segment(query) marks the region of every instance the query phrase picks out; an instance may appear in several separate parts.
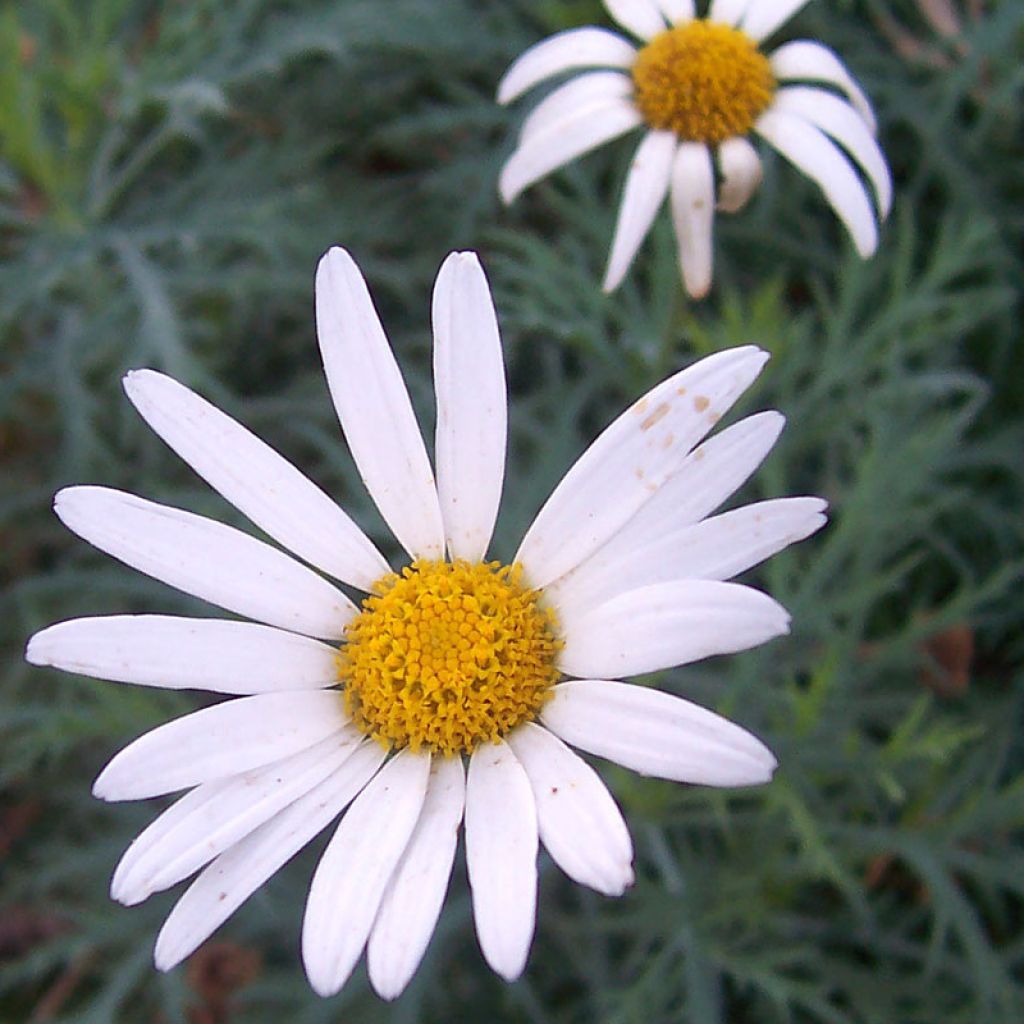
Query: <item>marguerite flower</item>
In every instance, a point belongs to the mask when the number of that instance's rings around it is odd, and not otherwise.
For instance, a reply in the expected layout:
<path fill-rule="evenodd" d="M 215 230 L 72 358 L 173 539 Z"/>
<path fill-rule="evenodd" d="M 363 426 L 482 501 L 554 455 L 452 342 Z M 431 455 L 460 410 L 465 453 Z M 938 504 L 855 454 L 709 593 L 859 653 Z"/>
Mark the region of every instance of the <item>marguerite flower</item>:
<path fill-rule="evenodd" d="M 133 842 L 113 873 L 112 896 L 133 905 L 199 871 L 156 939 L 155 964 L 166 970 L 190 954 L 270 876 L 345 810 L 311 881 L 301 947 L 310 983 L 322 996 L 338 992 L 366 949 L 370 982 L 385 999 L 402 992 L 423 955 L 443 904 L 462 822 L 477 934 L 487 963 L 509 980 L 523 971 L 535 926 L 538 841 L 570 877 L 607 895 L 619 895 L 633 882 L 631 839 L 618 807 L 597 775 L 567 744 L 647 774 L 692 783 L 737 787 L 768 781 L 777 762 L 765 746 L 742 728 L 681 698 L 617 679 L 752 647 L 788 631 L 788 615 L 770 596 L 725 580 L 822 526 L 824 502 L 810 497 L 767 501 L 708 517 L 757 467 L 782 430 L 778 412 L 756 414 L 699 443 L 759 372 L 768 356 L 751 346 L 706 357 L 657 386 L 606 429 L 554 490 L 508 565 L 486 560 L 504 479 L 506 400 L 501 343 L 487 281 L 474 254 L 452 254 L 440 269 L 433 298 L 437 473 L 432 469 L 405 386 L 360 272 L 346 251 L 334 248 L 321 260 L 315 288 L 319 339 L 330 392 L 363 481 L 411 562 L 394 572 L 367 536 L 325 493 L 248 430 L 169 377 L 150 370 L 130 372 L 124 382 L 129 398 L 153 429 L 226 499 L 292 555 L 225 524 L 108 488 L 77 485 L 58 492 L 54 510 L 78 536 L 142 572 L 249 620 L 140 615 L 80 618 L 43 629 L 28 644 L 29 661 L 129 684 L 210 690 L 235 697 L 157 727 L 120 751 L 97 778 L 93 792 L 105 800 L 142 799 L 189 789 Z M 357 605 L 326 576 L 368 595 Z"/>
<path fill-rule="evenodd" d="M 833 52 L 815 41 L 797 40 L 765 53 L 760 46 L 808 0 L 711 0 L 706 18 L 697 18 L 694 0 L 603 0 L 613 19 L 643 42 L 639 48 L 618 34 L 594 26 L 562 32 L 530 48 L 513 63 L 499 84 L 498 102 L 510 102 L 538 83 L 573 69 L 600 68 L 574 77 L 547 96 L 523 122 L 517 148 L 502 169 L 499 192 L 508 204 L 530 185 L 575 158 L 639 126 L 645 130 L 627 176 L 603 287 L 610 292 L 621 283 L 667 194 L 670 198 L 684 284 L 693 298 L 704 297 L 712 280 L 712 230 L 714 209 L 731 213 L 742 209 L 761 181 L 761 162 L 747 136 L 756 133 L 819 185 L 864 259 L 874 253 L 878 238 L 876 212 L 854 164 L 864 173 L 874 190 L 878 217 L 886 218 L 892 199 L 890 172 L 875 138 L 876 124 L 868 99 Z"/>

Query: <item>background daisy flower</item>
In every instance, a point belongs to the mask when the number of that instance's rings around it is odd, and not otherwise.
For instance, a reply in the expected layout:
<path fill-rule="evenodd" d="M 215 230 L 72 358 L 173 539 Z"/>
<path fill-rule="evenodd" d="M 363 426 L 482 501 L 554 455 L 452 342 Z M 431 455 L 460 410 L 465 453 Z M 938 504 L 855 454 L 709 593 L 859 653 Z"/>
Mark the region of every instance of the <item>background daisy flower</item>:
<path fill-rule="evenodd" d="M 762 180 L 761 161 L 748 136 L 759 135 L 819 186 L 864 259 L 877 247 L 879 222 L 890 210 L 893 189 L 887 162 L 875 139 L 876 123 L 867 98 L 834 53 L 816 41 L 796 40 L 765 53 L 761 45 L 808 0 L 712 0 L 705 18 L 697 18 L 694 0 L 603 0 L 610 15 L 642 43 L 639 47 L 617 34 L 594 26 L 562 32 L 530 48 L 513 63 L 499 84 L 498 101 L 506 104 L 547 78 L 582 68 L 597 68 L 574 77 L 547 96 L 523 122 L 516 149 L 503 167 L 498 188 L 508 204 L 530 185 L 575 158 L 634 129 L 645 129 L 627 175 L 603 288 L 610 293 L 621 283 L 666 196 L 670 200 L 684 285 L 692 297 L 704 297 L 712 282 L 712 230 L 714 211 L 736 212 L 744 206 Z M 875 204 L 857 169 L 869 180 Z"/>
<path fill-rule="evenodd" d="M 768 356 L 753 346 L 721 351 L 668 378 L 616 419 L 578 460 L 541 509 L 509 566 L 486 560 L 503 484 L 507 420 L 502 350 L 488 284 L 474 254 L 454 254 L 441 266 L 433 297 L 436 474 L 432 467 L 401 375 L 360 272 L 346 251 L 334 248 L 321 260 L 316 286 L 317 330 L 330 392 L 362 479 L 411 563 L 396 573 L 357 525 L 319 488 L 245 428 L 173 379 L 147 369 L 127 374 L 124 389 L 148 424 L 212 486 L 291 556 L 233 527 L 115 490 L 85 486 L 60 491 L 54 509 L 70 530 L 126 564 L 250 621 L 143 615 L 80 618 L 49 627 L 28 642 L 29 661 L 129 684 L 210 690 L 235 697 L 157 727 L 122 750 L 97 777 L 93 792 L 105 800 L 143 799 L 188 789 L 133 842 L 113 873 L 112 896 L 132 905 L 199 872 L 168 918 L 156 942 L 156 966 L 168 970 L 196 949 L 245 899 L 344 810 L 310 885 L 302 936 L 305 971 L 318 994 L 337 993 L 365 950 L 371 984 L 386 999 L 403 991 L 424 953 L 442 907 L 462 823 L 477 935 L 487 963 L 510 981 L 524 969 L 535 925 L 538 843 L 573 880 L 613 897 L 633 883 L 631 837 L 604 783 L 569 744 L 651 776 L 718 787 L 767 782 L 777 762 L 761 741 L 735 724 L 684 699 L 619 679 L 753 647 L 788 631 L 788 615 L 770 596 L 727 580 L 822 526 L 824 501 L 787 497 L 711 514 L 756 468 L 782 431 L 782 416 L 763 412 L 702 440 L 759 373 Z M 357 605 L 326 576 L 367 595 Z"/>

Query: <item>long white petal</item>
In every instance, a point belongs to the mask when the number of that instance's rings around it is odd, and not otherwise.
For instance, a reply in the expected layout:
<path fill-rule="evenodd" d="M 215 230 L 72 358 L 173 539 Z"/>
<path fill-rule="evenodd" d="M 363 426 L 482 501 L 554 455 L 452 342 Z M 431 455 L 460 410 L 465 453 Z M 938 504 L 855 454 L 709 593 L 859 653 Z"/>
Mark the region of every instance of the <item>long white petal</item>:
<path fill-rule="evenodd" d="M 542 722 L 567 743 L 643 774 L 675 781 L 723 787 L 760 784 L 769 781 L 777 763 L 770 751 L 754 735 L 716 714 L 678 697 L 640 686 L 605 680 L 573 680 L 559 685 L 542 713 Z"/>
<path fill-rule="evenodd" d="M 775 107 L 802 117 L 823 131 L 846 149 L 870 180 L 875 192 L 882 219 L 888 215 L 891 207 L 893 192 L 891 175 L 885 158 L 873 134 L 859 113 L 849 104 L 833 94 L 821 89 L 803 86 L 789 86 L 778 90 L 773 101 Z"/>
<path fill-rule="evenodd" d="M 620 896 L 634 881 L 632 866 L 633 852 L 630 836 L 620 811 L 607 788 L 596 773 L 550 732 L 534 723 L 526 723 L 508 735 L 507 740 L 526 772 L 532 787 L 536 804 L 540 840 L 558 865 L 573 880 L 609 896 Z"/>
<path fill-rule="evenodd" d="M 363 950 L 388 883 L 408 843 L 423 806 L 430 766 L 430 755 L 412 754 L 407 749 L 393 758 L 355 800 L 323 854 L 311 884 L 302 932 L 302 952 L 307 975 L 313 990 L 324 997 L 337 993 L 350 975 Z"/>
<path fill-rule="evenodd" d="M 54 498 L 54 510 L 63 523 L 86 541 L 132 567 L 171 586 L 233 612 L 275 626 L 311 636 L 340 639 L 347 622 L 357 610 L 346 596 L 311 570 L 268 545 L 224 524 L 112 489 L 90 486 L 79 486 L 61 489 Z"/>
<path fill-rule="evenodd" d="M 761 115 L 754 129 L 800 170 L 819 185 L 836 214 L 847 228 L 861 257 L 867 258 L 876 250 L 878 239 L 876 220 L 867 192 L 847 158 L 825 134 L 808 122 L 782 110 L 772 108 Z"/>
<path fill-rule="evenodd" d="M 385 755 L 384 749 L 374 741 L 365 741 L 324 781 L 221 854 L 203 870 L 175 906 L 158 935 L 154 955 L 156 967 L 164 971 L 171 969 L 191 954 L 258 888 L 331 822 L 350 803 L 377 771 Z"/>
<path fill-rule="evenodd" d="M 542 587 L 572 569 L 618 532 L 679 468 L 687 454 L 757 376 L 769 356 L 752 345 L 722 351 L 701 360 L 658 385 L 615 420 L 580 457 L 545 503 L 523 540 L 515 559 L 523 564 L 531 586 Z"/>
<path fill-rule="evenodd" d="M 726 140 L 718 147 L 717 156 L 722 179 L 718 190 L 717 209 L 727 213 L 735 213 L 744 207 L 760 184 L 762 179 L 762 167 L 759 155 L 746 137 L 738 136 Z"/>
<path fill-rule="evenodd" d="M 571 613 L 579 605 L 591 606 L 595 596 L 600 598 L 599 588 L 593 591 L 586 581 L 607 577 L 605 565 L 626 561 L 637 551 L 645 548 L 652 538 L 675 532 L 702 519 L 713 511 L 749 478 L 777 440 L 785 422 L 780 413 L 768 411 L 746 418 L 715 435 L 696 448 L 684 459 L 676 473 L 613 536 L 570 572 L 545 588 L 549 601 Z"/>
<path fill-rule="evenodd" d="M 664 131 L 648 131 L 634 154 L 627 177 L 618 213 L 617 223 L 607 269 L 602 287 L 607 294 L 618 287 L 633 261 L 668 191 L 673 159 L 677 146 L 675 133 Z"/>
<path fill-rule="evenodd" d="M 741 26 L 742 31 L 756 42 L 759 42 L 772 34 L 807 4 L 810 0 L 751 0 L 747 7 Z"/>
<path fill-rule="evenodd" d="M 707 16 L 708 20 L 732 26 L 737 25 L 744 15 L 752 0 L 712 0 Z"/>
<path fill-rule="evenodd" d="M 560 583 L 546 591 L 546 599 L 557 607 L 570 609 L 564 614 L 568 619 L 630 590 L 674 580 L 691 579 L 725 580 L 742 573 L 786 547 L 809 536 L 824 525 L 825 502 L 817 498 L 783 498 L 753 504 L 689 525 L 658 533 L 651 533 L 634 545 L 618 545 L 609 556 L 603 551 L 587 561 Z"/>
<path fill-rule="evenodd" d="M 613 70 L 599 70 L 584 73 L 574 77 L 554 90 L 539 103 L 525 119 L 520 130 L 519 145 L 523 144 L 580 109 L 593 103 L 611 99 L 623 99 L 632 93 L 632 80 L 627 74 Z"/>
<path fill-rule="evenodd" d="M 789 615 L 776 601 L 764 593 L 742 585 L 711 580 L 680 580 L 650 585 L 622 593 L 593 608 L 569 614 L 560 608 L 565 644 L 559 656 L 559 667 L 567 674 L 580 677 L 622 677 L 654 671 L 693 662 L 711 656 L 747 650 L 789 631 Z"/>
<path fill-rule="evenodd" d="M 621 135 L 642 123 L 642 116 L 626 99 L 606 98 L 583 106 L 541 132 L 534 133 L 515 150 L 502 169 L 499 180 L 499 190 L 504 203 L 511 203 L 523 190 L 564 164 Z"/>
<path fill-rule="evenodd" d="M 316 305 L 317 331 L 328 385 L 347 441 L 365 486 L 397 539 L 413 558 L 436 559 L 443 558 L 444 532 L 433 473 L 402 375 L 384 332 L 364 280 L 350 254 L 335 246 L 322 257 L 316 274 Z"/>
<path fill-rule="evenodd" d="M 360 528 L 323 491 L 254 434 L 182 384 L 154 370 L 139 370 L 128 373 L 123 382 L 127 395 L 148 424 L 182 458 L 217 491 L 278 543 L 333 577 L 365 590 L 390 570 L 386 562 Z"/>
<path fill-rule="evenodd" d="M 484 957 L 493 970 L 508 981 L 516 980 L 525 967 L 534 930 L 536 913 L 538 828 L 534 798 L 527 775 L 506 742 L 500 741 L 478 747 L 471 757 L 467 782 L 465 826 L 467 863 L 477 935 Z"/>
<path fill-rule="evenodd" d="M 589 67 L 609 67 L 626 69 L 632 66 L 637 52 L 634 46 L 617 34 L 601 28 L 586 27 L 564 31 L 550 37 L 527 49 L 507 70 L 498 86 L 497 99 L 500 104 L 509 103 L 543 80 L 570 70 Z"/>
<path fill-rule="evenodd" d="M 187 877 L 312 790 L 346 761 L 363 737 L 351 729 L 298 754 L 210 786 L 202 786 L 179 803 L 188 805 L 187 813 L 173 807 L 156 819 L 128 850 L 119 864 L 112 882 L 112 895 L 122 903 L 133 905 Z"/>
<path fill-rule="evenodd" d="M 667 22 L 672 25 L 679 25 L 694 19 L 696 15 L 696 6 L 694 0 L 657 0 L 658 5 Z"/>
<path fill-rule="evenodd" d="M 389 1000 L 396 998 L 404 989 L 421 962 L 439 917 L 449 881 L 465 804 L 465 774 L 460 757 L 434 757 L 425 802 L 414 832 L 384 896 L 368 942 L 367 963 L 370 981 L 378 995 Z"/>
<path fill-rule="evenodd" d="M 94 783 L 93 795 L 108 801 L 139 799 L 160 795 L 260 767 L 305 749 L 334 734 L 342 732 L 348 725 L 341 695 L 336 691 L 306 691 L 267 693 L 226 701 L 170 721 L 148 732 L 125 747 L 107 764 Z"/>
<path fill-rule="evenodd" d="M 475 253 L 452 253 L 442 265 L 434 289 L 432 313 L 434 341 L 433 362 L 437 403 L 436 444 L 437 485 L 449 556 L 474 562 L 483 560 L 493 532 L 502 491 L 507 437 L 507 409 L 505 375 L 498 325 L 488 282 Z"/>
<path fill-rule="evenodd" d="M 30 639 L 25 656 L 30 663 L 49 666 L 106 680 L 175 689 L 200 689 L 229 694 L 253 694 L 274 691 L 316 689 L 337 683 L 336 650 L 327 645 L 297 634 L 253 623 L 156 615 L 117 615 L 69 620 L 44 629 Z"/>
<path fill-rule="evenodd" d="M 604 5 L 611 17 L 623 27 L 639 38 L 648 40 L 665 30 L 667 26 L 658 4 L 651 0 L 603 0 Z"/>
<path fill-rule="evenodd" d="M 683 142 L 679 146 L 674 159 L 671 177 L 671 204 L 684 284 L 688 293 L 695 299 L 703 298 L 710 288 L 712 279 L 712 234 L 715 198 L 714 193 L 714 171 L 710 150 L 703 143 Z"/>
<path fill-rule="evenodd" d="M 773 51 L 769 58 L 773 73 L 779 81 L 790 81 L 799 80 L 823 82 L 834 86 L 846 94 L 873 134 L 877 131 L 876 119 L 869 100 L 834 52 L 822 44 L 812 40 L 797 40 L 785 44 Z"/>

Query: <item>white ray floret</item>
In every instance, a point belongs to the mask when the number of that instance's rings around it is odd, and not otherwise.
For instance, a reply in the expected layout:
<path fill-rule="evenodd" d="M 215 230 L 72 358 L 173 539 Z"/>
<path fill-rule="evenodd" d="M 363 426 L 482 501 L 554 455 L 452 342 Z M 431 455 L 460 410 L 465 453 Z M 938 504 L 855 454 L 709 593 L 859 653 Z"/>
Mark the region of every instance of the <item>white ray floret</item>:
<path fill-rule="evenodd" d="M 372 986 L 382 998 L 393 999 L 402 992 L 420 964 L 440 914 L 456 851 L 458 832 L 465 808 L 465 773 L 460 758 L 435 758 L 432 762 L 426 797 L 420 817 L 381 903 L 367 947 L 367 966 Z"/>
<path fill-rule="evenodd" d="M 354 802 L 324 853 L 311 884 L 302 934 L 303 957 L 310 983 L 318 995 L 334 995 L 343 986 L 362 953 L 387 886 L 417 823 L 426 793 L 431 757 L 402 751 L 386 765 Z"/>
<path fill-rule="evenodd" d="M 571 680 L 557 687 L 554 696 L 541 715 L 543 724 L 569 744 L 643 774 L 676 781 L 718 786 L 754 785 L 769 780 L 777 762 L 763 743 L 742 728 L 707 710 L 675 696 L 635 685 L 605 680 Z"/>
<path fill-rule="evenodd" d="M 580 71 L 546 97 L 525 119 L 498 181 L 501 198 L 510 204 L 523 190 L 575 159 L 639 126 L 645 134 L 627 173 L 602 289 L 611 292 L 622 282 L 665 199 L 669 197 L 683 283 L 691 297 L 702 298 L 711 287 L 713 214 L 740 212 L 758 188 L 762 174 L 761 160 L 747 138 L 754 133 L 779 151 L 819 187 L 864 259 L 878 247 L 878 224 L 888 216 L 892 199 L 891 173 L 875 137 L 877 126 L 868 98 L 836 55 L 821 43 L 799 39 L 762 53 L 762 44 L 807 4 L 808 0 L 713 0 L 701 19 L 692 0 L 604 0 L 609 14 L 635 41 L 594 26 L 566 31 L 534 45 L 513 62 L 498 85 L 497 101 L 508 104 L 545 79 Z M 707 92 L 708 111 L 699 107 L 703 78 L 687 79 L 690 62 L 677 58 L 644 84 L 642 67 L 668 38 L 698 40 L 694 45 L 720 45 L 693 33 L 709 25 L 742 44 L 721 50 L 706 67 L 729 66 L 729 74 Z M 873 209 L 861 173 L 867 178 L 877 198 L 877 211 Z M 645 89 L 652 88 L 662 99 L 653 105 Z M 721 172 L 717 198 L 713 165 Z M 757 59 L 740 56 L 747 44 Z M 814 82 L 825 89 L 792 84 Z"/>
<path fill-rule="evenodd" d="M 614 800 L 596 773 L 549 731 L 532 723 L 527 723 L 509 735 L 509 744 L 525 770 L 534 793 L 540 840 L 562 870 L 575 881 L 609 896 L 620 896 L 634 881 L 632 844 L 627 827 Z"/>
<path fill-rule="evenodd" d="M 306 636 L 255 623 L 158 615 L 117 615 L 77 619 L 57 624 L 34 635 L 26 651 L 27 661 L 111 681 L 175 689 L 189 688 L 239 695 L 288 690 L 317 689 L 334 685 L 337 678 L 336 649 Z"/>
<path fill-rule="evenodd" d="M 396 538 L 413 557 L 440 558 L 444 552 L 444 531 L 434 478 L 409 396 L 361 273 L 348 253 L 335 247 L 322 258 L 317 271 L 316 304 L 318 338 L 328 383 L 347 441 L 365 485 Z"/>
<path fill-rule="evenodd" d="M 306 567 L 255 538 L 212 520 L 105 487 L 78 486 L 66 488 L 55 495 L 54 510 L 65 525 L 85 540 L 128 565 L 171 586 L 230 611 L 275 626 L 312 636 L 336 639 L 342 637 L 344 625 L 357 609 L 342 592 Z"/>
<path fill-rule="evenodd" d="M 507 428 L 506 391 L 501 342 L 488 282 L 475 254 L 461 253 L 450 255 L 442 266 L 435 285 L 432 314 L 434 337 L 434 376 L 437 401 L 436 452 L 438 491 L 449 556 L 475 562 L 482 560 L 489 545 L 497 515 L 503 483 Z M 481 387 L 466 388 L 465 380 L 480 380 Z"/>
<path fill-rule="evenodd" d="M 385 1000 L 398 997 L 418 969 L 437 924 L 463 826 L 475 927 L 484 958 L 499 975 L 513 981 L 525 968 L 535 927 L 539 844 L 569 877 L 608 896 L 621 895 L 633 882 L 633 847 L 622 814 L 600 777 L 566 743 L 652 776 L 718 786 L 749 786 L 769 780 L 776 760 L 752 733 L 678 697 L 606 678 L 663 669 L 753 646 L 788 631 L 789 616 L 768 594 L 725 580 L 822 526 L 824 503 L 814 498 L 773 499 L 711 516 L 764 459 L 783 427 L 779 413 L 759 413 L 704 439 L 763 368 L 768 355 L 752 345 L 720 352 L 670 376 L 610 423 L 557 485 L 525 535 L 515 564 L 498 568 L 486 561 L 503 486 L 507 425 L 505 377 L 497 319 L 486 277 L 474 254 L 452 253 L 439 272 L 433 295 L 436 475 L 413 415 L 412 403 L 361 275 L 347 252 L 335 248 L 322 259 L 317 280 L 318 325 L 326 372 L 342 427 L 371 496 L 415 563 L 393 577 L 376 548 L 327 495 L 253 435 L 185 387 L 151 370 L 129 373 L 125 389 L 154 430 L 249 519 L 309 566 L 259 539 L 206 518 L 107 488 L 74 486 L 58 493 L 55 510 L 68 526 L 92 544 L 156 579 L 254 621 L 162 615 L 93 616 L 49 626 L 28 641 L 27 660 L 122 683 L 229 694 L 229 699 L 160 725 L 124 747 L 99 774 L 93 791 L 104 800 L 140 799 L 188 790 L 154 819 L 124 853 L 110 882 L 113 899 L 132 905 L 199 872 L 160 930 L 154 960 L 164 971 L 183 961 L 306 843 L 343 815 L 312 879 L 302 934 L 303 959 L 312 988 L 326 996 L 342 988 L 365 951 L 371 985 Z M 517 680 L 510 707 L 539 692 L 531 712 L 445 749 L 445 731 L 463 705 L 426 702 L 419 734 L 389 732 L 415 690 L 392 691 L 437 644 L 491 706 L 508 677 Z M 674 139 L 650 136 L 635 158 L 633 182 L 666 181 L 681 152 Z M 609 33 L 582 33 L 524 64 L 523 82 L 561 61 L 609 48 Z M 356 657 L 368 651 L 384 665 L 384 724 L 368 725 Z M 653 209 L 636 190 L 616 242 L 615 273 L 628 263 Z M 876 174 L 861 136 L 827 110 L 818 121 Z M 503 630 L 533 616 L 519 677 L 507 665 Z M 639 18 L 687 18 L 687 0 L 646 0 Z M 453 581 L 459 573 L 487 584 L 454 594 L 448 639 L 436 640 Z M 375 594 L 358 607 L 315 569 Z M 480 644 L 496 631 L 500 660 L 463 643 L 464 625 Z M 392 637 L 425 628 L 412 658 Z M 538 139 L 564 122 L 552 103 Z M 373 619 L 389 601 L 398 602 L 394 619 Z"/>
<path fill-rule="evenodd" d="M 123 383 L 128 397 L 152 429 L 222 495 L 276 541 L 310 563 L 342 581 L 366 589 L 390 567 L 357 525 L 317 486 L 260 439 L 198 395 L 171 378 L 148 369 L 127 373 Z"/>
<path fill-rule="evenodd" d="M 487 963 L 506 980 L 515 980 L 524 970 L 535 925 L 538 831 L 535 803 L 528 777 L 507 743 L 500 742 L 479 747 L 470 758 L 467 783 L 465 818 L 468 872 L 478 939 Z"/>
<path fill-rule="evenodd" d="M 343 811 L 376 772 L 384 758 L 383 748 L 365 740 L 334 773 L 275 817 L 266 822 L 219 856 L 199 875 L 172 910 L 158 936 L 154 953 L 156 967 L 168 971 L 196 950 L 246 899 Z"/>
<path fill-rule="evenodd" d="M 159 726 L 131 743 L 110 761 L 93 785 L 94 795 L 106 800 L 138 799 L 167 793 L 264 765 L 309 747 L 328 736 L 344 731 L 349 725 L 334 692 L 318 691 L 260 694 L 214 705 Z"/>

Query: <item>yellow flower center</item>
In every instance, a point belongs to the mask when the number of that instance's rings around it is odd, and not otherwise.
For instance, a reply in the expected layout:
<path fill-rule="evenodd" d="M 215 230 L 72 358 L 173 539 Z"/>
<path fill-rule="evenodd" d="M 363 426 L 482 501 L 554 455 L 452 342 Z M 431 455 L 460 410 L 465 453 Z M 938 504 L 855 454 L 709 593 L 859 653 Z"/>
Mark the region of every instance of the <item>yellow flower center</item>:
<path fill-rule="evenodd" d="M 634 102 L 648 124 L 655 129 L 672 131 L 682 140 L 717 144 L 731 137 L 746 134 L 769 105 L 776 85 L 769 61 L 746 34 L 729 26 L 702 20 L 695 20 L 659 34 L 640 50 L 633 66 Z"/>
<path fill-rule="evenodd" d="M 392 573 L 379 580 L 350 624 L 336 660 L 347 712 L 362 731 L 389 747 L 453 755 L 472 752 L 479 744 L 496 740 L 521 723 L 536 717 L 560 675 L 554 662 L 560 646 L 555 613 L 539 604 L 540 592 L 525 587 L 519 564 L 417 561 L 398 574 Z"/>

